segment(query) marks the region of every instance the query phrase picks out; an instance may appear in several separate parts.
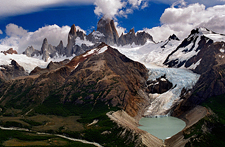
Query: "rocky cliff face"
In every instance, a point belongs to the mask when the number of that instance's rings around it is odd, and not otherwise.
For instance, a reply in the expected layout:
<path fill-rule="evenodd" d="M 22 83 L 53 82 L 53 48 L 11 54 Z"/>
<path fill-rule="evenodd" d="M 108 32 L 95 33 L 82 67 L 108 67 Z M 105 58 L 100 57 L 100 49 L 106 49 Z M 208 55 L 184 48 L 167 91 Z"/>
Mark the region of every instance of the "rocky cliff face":
<path fill-rule="evenodd" d="M 32 57 L 36 55 L 36 56 L 40 56 L 42 54 L 41 51 L 34 49 L 33 46 L 31 46 L 27 47 L 27 49 L 22 53 L 24 54 L 28 56 L 28 57 Z"/>
<path fill-rule="evenodd" d="M 117 44 L 119 36 L 114 24 L 114 21 L 104 17 L 100 19 L 97 25 L 97 31 L 103 34 L 104 36 L 101 37 L 99 41 L 102 42 L 104 42 L 108 44 Z"/>
<path fill-rule="evenodd" d="M 111 45 L 115 45 L 114 44 L 123 46 L 129 44 L 143 45 L 149 40 L 154 42 L 153 39 L 153 37 L 149 34 L 145 32 L 139 32 L 135 33 L 134 29 L 131 29 L 128 33 L 124 34 L 121 34 L 120 38 L 119 36 L 115 26 L 114 21 L 104 17 L 100 19 L 97 25 L 97 30 L 90 33 L 87 37 L 88 40 L 95 43 L 98 42 L 104 42 Z"/>
<path fill-rule="evenodd" d="M 74 45 L 75 47 L 75 40 L 77 36 L 76 32 L 76 28 L 74 24 L 71 26 L 71 27 L 70 31 L 68 35 L 68 41 L 66 49 L 66 53 L 65 53 L 67 57 L 71 56 L 73 52 L 72 53 L 73 49 Z"/>

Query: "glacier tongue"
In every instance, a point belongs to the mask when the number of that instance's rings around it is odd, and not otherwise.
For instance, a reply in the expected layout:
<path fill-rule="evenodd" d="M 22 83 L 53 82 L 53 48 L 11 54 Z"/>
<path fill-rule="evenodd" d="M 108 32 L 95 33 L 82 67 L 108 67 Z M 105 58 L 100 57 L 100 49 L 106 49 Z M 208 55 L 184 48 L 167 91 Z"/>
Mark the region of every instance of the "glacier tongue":
<path fill-rule="evenodd" d="M 163 64 L 167 57 L 180 43 L 180 41 L 172 40 L 169 42 L 167 42 L 166 46 L 165 46 L 165 42 L 163 42 L 156 44 L 149 42 L 142 46 L 133 45 L 129 45 L 121 47 L 116 47 L 119 51 L 135 61 L 137 61 L 145 65 L 149 70 L 149 80 L 154 80 L 164 75 L 166 75 L 166 77 L 169 81 L 173 83 L 173 88 L 166 92 L 162 94 L 149 94 L 150 98 L 151 104 L 144 115 L 150 116 L 161 115 L 167 115 L 168 113 L 175 104 L 180 101 L 180 97 L 182 89 L 184 88 L 187 90 L 192 89 L 192 88 L 198 80 L 200 76 L 200 75 L 196 74 L 189 70 L 184 68 L 166 68 Z M 165 48 L 162 48 L 163 45 Z"/>
<path fill-rule="evenodd" d="M 166 77 L 169 81 L 173 83 L 173 88 L 166 92 L 162 94 L 160 94 L 156 96 L 152 94 L 148 95 L 150 96 L 152 100 L 151 104 L 148 108 L 144 115 L 147 116 L 166 115 L 168 114 L 170 110 L 176 103 L 180 101 L 180 97 L 182 89 L 184 88 L 187 90 L 191 89 L 199 79 L 200 75 L 196 74 L 191 71 L 186 69 L 175 68 L 171 68 L 155 67 L 156 66 L 149 68 L 149 80 L 154 80 L 164 75 L 166 75 Z"/>

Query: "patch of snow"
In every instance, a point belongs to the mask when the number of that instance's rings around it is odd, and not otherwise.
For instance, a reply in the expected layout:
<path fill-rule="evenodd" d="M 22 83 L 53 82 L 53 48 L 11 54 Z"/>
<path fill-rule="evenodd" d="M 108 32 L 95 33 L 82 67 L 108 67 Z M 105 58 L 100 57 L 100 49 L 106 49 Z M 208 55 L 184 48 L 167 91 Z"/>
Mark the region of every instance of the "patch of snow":
<path fill-rule="evenodd" d="M 198 60 L 194 65 L 194 63 L 189 67 L 187 68 L 190 69 L 196 69 L 197 66 L 201 64 L 200 63 L 202 59 Z"/>
<path fill-rule="evenodd" d="M 99 38 L 106 36 L 104 34 L 98 31 L 96 31 L 91 34 L 93 35 L 95 39 L 101 39 Z"/>
<path fill-rule="evenodd" d="M 85 57 L 92 54 L 96 51 L 96 48 L 95 48 L 91 50 L 90 50 L 87 52 L 85 52 L 87 53 L 82 56 Z"/>
<path fill-rule="evenodd" d="M 225 41 L 225 36 L 218 34 L 205 34 L 203 35 L 211 39 L 215 42 L 218 42 Z"/>
<path fill-rule="evenodd" d="M 143 64 L 147 67 L 158 66 L 166 66 L 162 64 L 166 59 L 169 54 L 174 50 L 175 50 L 177 46 L 182 42 L 180 41 L 174 40 L 170 40 L 166 46 L 165 44 L 165 48 L 162 48 L 162 47 L 165 43 L 166 42 L 161 42 L 156 44 L 151 41 L 147 41 L 146 44 L 142 45 L 134 45 L 136 44 L 121 46 L 115 46 L 114 48 L 118 49 L 119 51 L 120 52 L 125 55 L 129 58 L 135 61 L 137 61 Z"/>
<path fill-rule="evenodd" d="M 95 45 L 93 43 L 87 40 L 86 41 L 86 36 L 84 40 L 80 39 L 80 37 L 77 37 L 76 39 L 76 43 L 75 41 L 76 45 L 77 45 L 81 47 L 82 44 L 84 44 L 88 46 L 90 46 Z"/>
<path fill-rule="evenodd" d="M 58 62 L 62 61 L 66 59 L 69 59 L 70 60 L 76 56 L 74 53 L 72 56 L 68 57 L 65 55 L 58 55 L 58 54 L 52 58 L 49 58 L 48 62 L 52 61 L 53 62 Z"/>
<path fill-rule="evenodd" d="M 166 81 L 166 79 L 164 78 L 159 79 L 162 81 Z"/>
<path fill-rule="evenodd" d="M 23 54 L 9 54 L 5 55 L 2 53 L 0 53 L 0 65 L 9 65 L 11 64 L 11 60 L 14 60 L 21 66 L 29 73 L 36 67 L 38 66 L 42 68 L 46 68 L 48 64 L 52 61 L 53 62 L 59 62 L 64 60 L 67 59 L 71 60 L 75 55 L 71 56 L 72 57 L 60 56 L 52 58 L 49 58 L 48 62 L 46 62 L 42 60 L 42 56 L 36 56 L 36 55 L 33 57 L 29 57 Z"/>
<path fill-rule="evenodd" d="M 200 40 L 200 37 L 198 37 L 195 43 L 195 47 L 191 50 L 192 46 L 193 48 L 194 42 L 189 44 L 188 46 L 181 48 L 178 49 L 174 54 L 169 57 L 169 61 L 170 61 L 174 60 L 179 59 L 178 65 L 181 62 L 189 60 L 190 58 L 196 55 L 197 55 L 200 50 L 196 51 L 197 47 L 198 49 L 198 44 Z"/>
<path fill-rule="evenodd" d="M 79 66 L 79 62 L 74 68 L 74 70 Z"/>
<path fill-rule="evenodd" d="M 36 58 L 25 56 L 27 55 L 19 54 L 9 54 L 5 55 L 2 53 L 0 53 L 0 65 L 7 65 L 11 64 L 11 60 L 15 60 L 20 66 L 24 67 L 25 71 L 27 71 L 29 73 L 37 66 L 41 67 L 42 68 L 48 67 L 47 66 L 49 62 L 46 62 L 42 60 Z"/>
<path fill-rule="evenodd" d="M 104 53 L 108 48 L 108 46 L 105 46 L 99 50 L 98 54 Z"/>
<path fill-rule="evenodd" d="M 224 53 L 225 50 L 224 49 L 220 49 L 220 52 L 223 53 Z"/>
<path fill-rule="evenodd" d="M 200 34 L 200 35 L 204 35 L 204 36 L 209 38 L 213 40 L 214 42 L 218 42 L 225 41 L 225 35 L 218 34 L 206 29 L 207 28 L 199 28 Z"/>

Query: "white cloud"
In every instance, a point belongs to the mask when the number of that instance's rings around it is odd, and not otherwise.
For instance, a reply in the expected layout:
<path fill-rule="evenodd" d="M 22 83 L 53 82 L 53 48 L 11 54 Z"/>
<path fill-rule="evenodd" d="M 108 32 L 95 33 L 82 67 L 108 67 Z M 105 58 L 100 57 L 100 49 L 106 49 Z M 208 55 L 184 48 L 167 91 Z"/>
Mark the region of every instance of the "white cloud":
<path fill-rule="evenodd" d="M 128 0 L 128 1 L 133 7 L 137 7 L 141 5 L 142 1 L 143 0 Z"/>
<path fill-rule="evenodd" d="M 138 9 L 140 6 L 142 9 L 148 6 L 148 2 L 145 0 L 96 0 L 94 4 L 96 5 L 94 12 L 96 15 L 100 16 L 104 15 L 109 18 L 115 18 L 116 16 L 120 16 L 127 17 L 127 14 L 129 14 L 133 13 L 133 9 Z"/>
<path fill-rule="evenodd" d="M 126 6 L 126 2 L 122 2 L 121 0 L 96 0 L 94 4 L 96 5 L 94 12 L 96 15 L 101 16 L 99 15 L 104 15 L 109 18 L 113 18 L 116 15 L 118 15 L 120 9 L 121 9 Z"/>
<path fill-rule="evenodd" d="M 16 15 L 29 13 L 31 12 L 35 12 L 47 7 L 57 6 L 68 5 L 75 4 L 73 5 L 80 4 L 93 4 L 94 2 L 94 0 L 57 0 L 0 0 L 1 7 L 0 12 L 0 17 L 4 17 Z"/>
<path fill-rule="evenodd" d="M 127 28 L 124 28 L 120 26 L 119 26 L 118 22 L 115 22 L 115 26 L 117 30 L 119 36 L 121 36 L 122 33 L 125 33 L 126 29 Z"/>
<path fill-rule="evenodd" d="M 24 36 L 28 33 L 26 29 L 25 31 L 23 28 L 11 23 L 7 25 L 6 28 L 6 34 L 9 36 L 20 36 L 20 37 Z"/>
<path fill-rule="evenodd" d="M 3 34 L 2 30 L 0 30 L 0 34 Z"/>
<path fill-rule="evenodd" d="M 160 21 L 162 25 L 158 27 L 155 27 L 151 29 L 146 29 L 144 30 L 152 34 L 155 41 L 161 41 L 166 39 L 173 33 L 174 33 L 179 37 L 182 39 L 186 37 L 190 32 L 193 29 L 197 27 L 205 27 L 216 32 L 221 33 L 225 33 L 225 5 L 219 5 L 212 7 L 208 7 L 207 10 L 205 5 L 196 3 L 197 4 L 193 4 L 186 6 L 188 7 L 176 8 L 172 7 L 165 10 L 160 19 Z"/>
<path fill-rule="evenodd" d="M 171 7 L 173 7 L 177 6 L 177 5 L 181 7 L 182 6 L 186 6 L 186 2 L 183 0 L 179 0 L 175 2 L 174 2 Z"/>
<path fill-rule="evenodd" d="M 182 1 L 189 5 L 189 4 L 200 3 L 198 4 L 203 4 L 208 7 L 211 7 L 217 5 L 225 4 L 225 0 L 148 0 L 154 2 L 158 2 L 166 4 L 172 5 L 176 3 L 182 2 Z"/>
<path fill-rule="evenodd" d="M 44 38 L 47 38 L 49 44 L 52 44 L 53 46 L 57 46 L 59 43 L 61 39 L 66 47 L 67 42 L 68 34 L 70 30 L 70 28 L 71 27 L 67 26 L 60 27 L 56 25 L 50 25 L 40 28 L 34 32 L 28 32 L 21 27 L 18 26 L 14 24 L 9 24 L 8 26 L 7 24 L 6 31 L 8 36 L 0 41 L 1 46 L 8 46 L 12 47 L 18 51 L 20 53 L 24 51 L 27 47 L 32 45 L 34 48 L 40 50 L 43 42 Z M 78 25 L 77 29 L 82 30 Z"/>
<path fill-rule="evenodd" d="M 141 7 L 141 9 L 143 9 L 147 7 L 148 7 L 148 2 L 146 0 L 146 3 L 145 1 Z"/>

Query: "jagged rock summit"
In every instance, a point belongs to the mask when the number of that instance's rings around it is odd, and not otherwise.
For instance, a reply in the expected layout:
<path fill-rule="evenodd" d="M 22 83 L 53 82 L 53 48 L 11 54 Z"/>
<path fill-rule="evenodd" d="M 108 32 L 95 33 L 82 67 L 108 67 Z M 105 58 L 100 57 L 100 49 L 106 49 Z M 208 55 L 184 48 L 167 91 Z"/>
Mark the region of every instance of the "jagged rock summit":
<path fill-rule="evenodd" d="M 105 42 L 106 44 L 113 45 L 119 45 L 123 46 L 129 44 L 143 45 L 149 40 L 153 42 L 153 37 L 149 34 L 143 31 L 144 32 L 139 32 L 135 33 L 134 29 L 131 29 L 128 33 L 119 35 L 116 28 L 114 21 L 114 20 L 104 17 L 102 17 L 97 24 L 97 30 L 92 32 L 88 35 L 86 35 L 83 31 L 77 30 L 75 24 L 72 25 L 70 30 L 68 34 L 68 41 L 66 47 L 63 46 L 63 42 L 61 40 L 57 47 L 55 47 L 48 43 L 47 38 L 44 39 L 42 45 L 41 50 L 34 49 L 32 46 L 28 47 L 23 53 L 30 57 L 37 56 L 42 56 L 43 61 L 48 61 L 49 58 L 52 58 L 60 56 L 67 56 L 65 57 L 77 56 L 99 45 L 100 43 Z"/>
<path fill-rule="evenodd" d="M 106 18 L 103 16 L 99 21 L 97 25 L 97 30 L 92 32 L 87 37 L 88 40 L 94 43 L 99 42 L 104 42 L 110 45 L 119 45 L 123 46 L 129 44 L 143 45 L 149 40 L 153 42 L 154 42 L 153 37 L 149 34 L 143 31 L 144 32 L 139 32 L 135 33 L 135 31 L 133 27 L 129 32 L 124 34 L 122 32 L 121 36 L 119 36 L 113 20 L 108 18 Z"/>
<path fill-rule="evenodd" d="M 119 36 L 115 26 L 114 21 L 104 17 L 100 19 L 97 25 L 97 31 L 98 31 L 104 35 L 104 37 L 103 37 L 98 41 L 102 42 L 105 42 L 109 44 L 117 44 Z"/>

